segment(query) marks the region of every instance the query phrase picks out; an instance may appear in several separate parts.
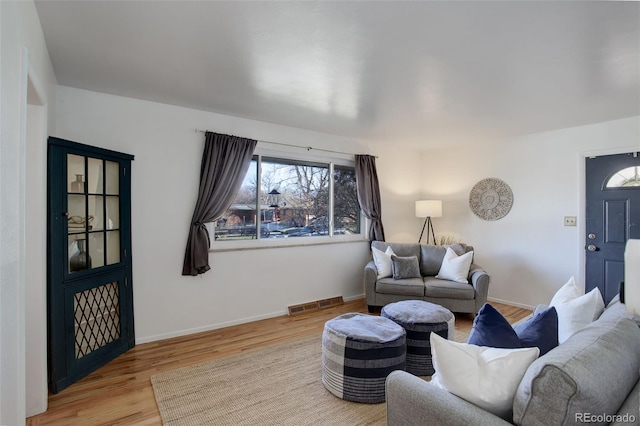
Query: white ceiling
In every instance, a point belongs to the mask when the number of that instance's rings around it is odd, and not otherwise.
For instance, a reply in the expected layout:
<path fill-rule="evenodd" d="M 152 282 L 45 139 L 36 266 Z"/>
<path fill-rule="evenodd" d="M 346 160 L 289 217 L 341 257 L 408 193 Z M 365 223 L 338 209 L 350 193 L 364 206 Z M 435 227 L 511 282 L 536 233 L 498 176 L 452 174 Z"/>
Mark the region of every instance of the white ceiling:
<path fill-rule="evenodd" d="M 446 144 L 471 143 L 640 115 L 640 2 L 538 2 L 516 1 L 484 2 L 374 2 L 102 1 L 35 1 L 59 85 L 161 102 L 357 138 L 392 141 L 423 148 Z"/>

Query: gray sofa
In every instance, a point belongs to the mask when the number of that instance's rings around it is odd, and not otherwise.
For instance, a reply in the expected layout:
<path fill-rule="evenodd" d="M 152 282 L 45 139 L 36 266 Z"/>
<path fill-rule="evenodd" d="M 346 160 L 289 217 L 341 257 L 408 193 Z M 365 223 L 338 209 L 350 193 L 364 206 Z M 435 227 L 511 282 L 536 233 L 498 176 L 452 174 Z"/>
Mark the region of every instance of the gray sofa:
<path fill-rule="evenodd" d="M 597 321 L 574 334 L 566 341 L 539 358 L 530 365 L 519 385 L 513 403 L 513 417 L 506 421 L 424 380 L 403 371 L 395 371 L 388 376 L 386 384 L 387 410 L 387 422 L 388 426 L 435 425 L 532 425 L 536 426 L 580 424 L 584 423 L 621 425 L 637 424 L 640 420 L 640 327 L 626 312 L 624 305 L 614 299 Z"/>
<path fill-rule="evenodd" d="M 373 241 L 371 246 L 384 252 L 389 245 L 397 256 L 418 256 L 421 277 L 396 280 L 391 277 L 378 279 L 378 272 L 373 259 L 364 268 L 364 283 L 366 299 L 369 312 L 390 303 L 402 300 L 422 300 L 438 304 L 454 312 L 469 313 L 476 314 L 486 301 L 489 287 L 489 276 L 479 265 L 472 263 L 469 273 L 469 284 L 461 283 L 435 278 L 439 271 L 446 251 L 446 247 L 433 245 L 392 243 Z M 464 252 L 473 251 L 473 247 L 458 245 L 457 250 Z"/>

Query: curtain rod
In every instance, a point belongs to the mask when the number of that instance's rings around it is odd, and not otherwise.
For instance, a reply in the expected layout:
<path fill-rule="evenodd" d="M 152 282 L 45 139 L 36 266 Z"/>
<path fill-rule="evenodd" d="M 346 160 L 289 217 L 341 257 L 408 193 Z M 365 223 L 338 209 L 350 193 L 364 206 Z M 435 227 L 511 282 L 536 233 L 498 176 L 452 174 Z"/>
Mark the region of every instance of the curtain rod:
<path fill-rule="evenodd" d="M 310 146 L 302 146 L 298 145 L 275 142 L 263 140 L 258 140 L 259 142 L 283 146 L 306 149 L 308 151 L 312 151 L 312 150 L 325 152 L 338 154 L 349 155 L 355 155 L 355 154 L 347 152 L 338 151 L 319 148 L 314 148 Z M 198 129 L 196 127 L 195 132 L 198 133 L 205 133 L 211 131 Z M 379 158 L 376 154 L 375 158 Z"/>

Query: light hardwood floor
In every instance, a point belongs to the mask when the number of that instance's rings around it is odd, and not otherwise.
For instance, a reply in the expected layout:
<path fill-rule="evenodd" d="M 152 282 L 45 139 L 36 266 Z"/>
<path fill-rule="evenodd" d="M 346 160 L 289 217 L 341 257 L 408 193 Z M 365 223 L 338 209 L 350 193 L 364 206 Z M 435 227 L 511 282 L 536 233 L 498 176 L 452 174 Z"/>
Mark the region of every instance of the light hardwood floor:
<path fill-rule="evenodd" d="M 47 412 L 27 419 L 27 425 L 160 425 L 161 421 L 149 377 L 156 373 L 209 360 L 321 333 L 325 322 L 338 315 L 349 312 L 367 313 L 366 303 L 361 299 L 335 307 L 291 317 L 283 316 L 181 337 L 139 345 L 56 395 L 50 394 Z M 492 303 L 512 324 L 528 315 L 531 311 L 507 305 Z M 472 326 L 473 315 L 456 314 L 456 329 L 469 332 Z"/>

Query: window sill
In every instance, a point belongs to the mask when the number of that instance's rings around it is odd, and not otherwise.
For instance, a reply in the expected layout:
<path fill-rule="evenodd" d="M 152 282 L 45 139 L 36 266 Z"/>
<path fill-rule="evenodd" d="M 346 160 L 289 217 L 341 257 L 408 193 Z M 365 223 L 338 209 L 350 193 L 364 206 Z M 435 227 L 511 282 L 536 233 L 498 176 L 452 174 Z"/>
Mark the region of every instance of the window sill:
<path fill-rule="evenodd" d="M 360 236 L 352 237 L 323 237 L 287 238 L 286 241 L 281 240 L 275 241 L 269 241 L 268 239 L 256 240 L 250 240 L 238 242 L 224 242 L 214 243 L 214 246 L 209 249 L 209 253 L 239 251 L 287 248 L 326 245 L 334 244 L 357 243 L 368 243 L 369 240 Z"/>

